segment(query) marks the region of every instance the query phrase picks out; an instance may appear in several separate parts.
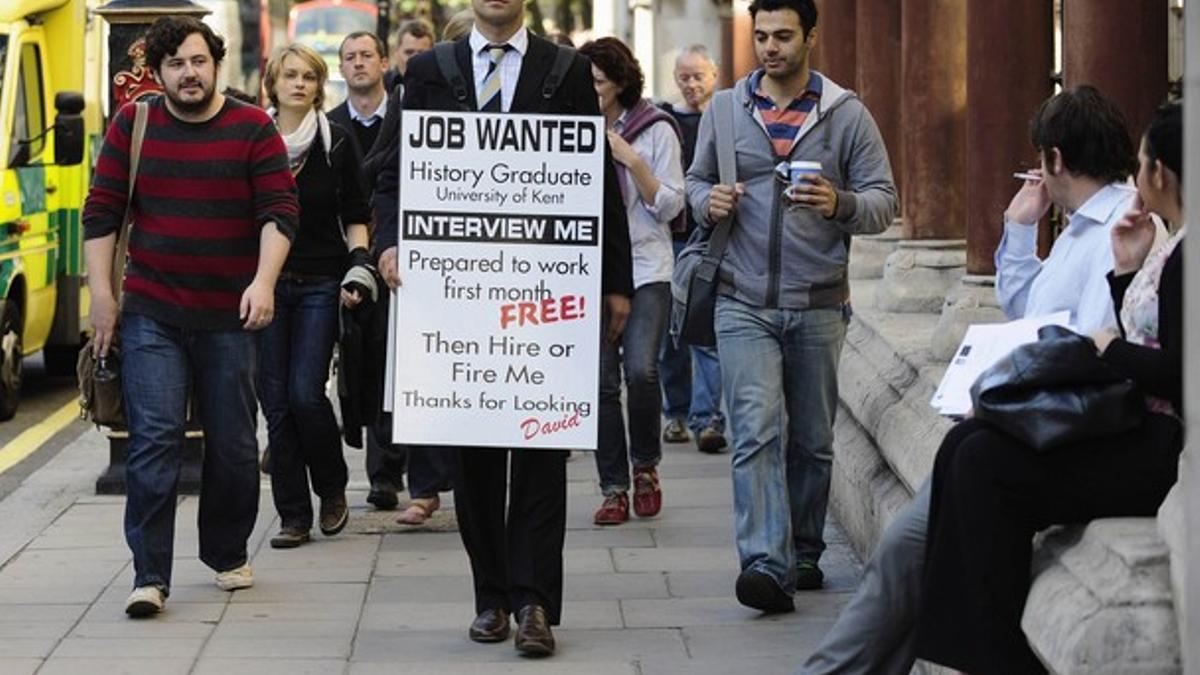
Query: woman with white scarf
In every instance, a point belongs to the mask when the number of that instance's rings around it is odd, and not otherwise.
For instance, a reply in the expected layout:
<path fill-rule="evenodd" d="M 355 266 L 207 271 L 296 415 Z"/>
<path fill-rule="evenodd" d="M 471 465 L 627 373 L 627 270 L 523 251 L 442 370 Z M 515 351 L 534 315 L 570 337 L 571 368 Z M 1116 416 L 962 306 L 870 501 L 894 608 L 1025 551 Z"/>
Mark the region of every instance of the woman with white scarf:
<path fill-rule="evenodd" d="M 268 63 L 264 83 L 272 105 L 269 110 L 286 144 L 291 169 L 295 177 L 301 209 L 300 226 L 275 290 L 275 320 L 259 335 L 258 394 L 268 425 L 270 458 L 266 468 L 271 476 L 274 503 L 281 519 L 281 531 L 270 541 L 273 548 L 294 548 L 309 541 L 314 516 L 309 488 L 320 498 L 319 527 L 326 537 L 339 533 L 349 518 L 345 493 L 348 477 L 339 428 L 325 389 L 333 347 L 339 332 L 339 301 L 351 307 L 372 294 L 368 232 L 369 206 L 361 172 L 362 156 L 348 131 L 328 121 L 322 109 L 327 67 L 320 55 L 305 45 L 294 43 L 284 48 Z"/>

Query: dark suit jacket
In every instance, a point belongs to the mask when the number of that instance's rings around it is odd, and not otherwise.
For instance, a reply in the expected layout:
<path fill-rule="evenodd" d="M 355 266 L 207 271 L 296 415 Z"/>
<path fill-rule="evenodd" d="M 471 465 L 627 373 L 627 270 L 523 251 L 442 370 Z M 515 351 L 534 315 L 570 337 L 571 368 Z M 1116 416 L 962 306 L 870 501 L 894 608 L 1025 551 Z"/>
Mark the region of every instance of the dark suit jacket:
<path fill-rule="evenodd" d="M 600 115 L 598 99 L 594 88 L 590 60 L 578 54 L 554 96 L 547 102 L 543 102 L 542 81 L 552 68 L 557 52 L 556 45 L 531 33 L 510 112 L 573 115 Z M 627 218 L 610 152 L 606 147 L 602 292 L 633 296 L 631 249 Z M 413 57 L 408 63 L 404 82 L 405 92 L 403 107 L 409 110 L 461 110 L 460 106 L 437 65 L 435 53 L 431 50 Z M 375 203 L 377 249 L 381 251 L 397 244 L 399 133 L 393 133 L 387 144 L 388 150 L 379 170 Z M 467 37 L 455 42 L 455 54 L 461 71 L 467 82 L 468 104 L 473 111 L 477 107 L 470 50 Z"/>
<path fill-rule="evenodd" d="M 388 146 L 398 138 L 399 121 L 401 106 L 401 97 L 398 86 L 396 91 L 390 91 L 386 111 L 379 134 L 371 148 L 360 148 L 363 161 L 363 175 L 370 195 L 378 180 L 381 167 L 389 155 L 389 151 L 395 151 Z M 348 101 L 344 101 L 326 114 L 330 120 L 342 126 L 347 130 L 352 132 L 356 123 L 351 119 L 348 108 Z M 395 162 L 396 155 L 390 155 Z"/>

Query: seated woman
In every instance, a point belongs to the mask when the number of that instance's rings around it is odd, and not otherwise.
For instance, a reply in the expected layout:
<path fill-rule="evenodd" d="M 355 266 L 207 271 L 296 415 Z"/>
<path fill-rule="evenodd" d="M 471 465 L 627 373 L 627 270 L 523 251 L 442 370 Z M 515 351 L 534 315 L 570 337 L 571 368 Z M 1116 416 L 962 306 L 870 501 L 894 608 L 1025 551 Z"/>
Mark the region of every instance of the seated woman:
<path fill-rule="evenodd" d="M 1184 436 L 1182 421 L 1182 270 L 1183 238 L 1181 105 L 1172 103 L 1160 109 L 1141 140 L 1137 185 L 1139 198 L 1131 212 L 1112 229 L 1114 264 L 1109 281 L 1122 333 L 1102 332 L 1092 336 L 1104 361 L 1133 380 L 1145 395 L 1147 414 L 1139 429 L 1039 454 L 1000 429 L 975 419 L 955 426 L 944 439 L 935 462 L 923 594 L 923 611 L 918 624 L 917 654 L 921 658 L 975 675 L 1045 672 L 1021 631 L 1020 623 L 1029 587 L 1033 533 L 1055 524 L 1080 523 L 1103 517 L 1153 516 L 1175 479 Z M 1149 213 L 1153 212 L 1178 228 L 1165 245 L 1151 253 L 1155 230 Z"/>

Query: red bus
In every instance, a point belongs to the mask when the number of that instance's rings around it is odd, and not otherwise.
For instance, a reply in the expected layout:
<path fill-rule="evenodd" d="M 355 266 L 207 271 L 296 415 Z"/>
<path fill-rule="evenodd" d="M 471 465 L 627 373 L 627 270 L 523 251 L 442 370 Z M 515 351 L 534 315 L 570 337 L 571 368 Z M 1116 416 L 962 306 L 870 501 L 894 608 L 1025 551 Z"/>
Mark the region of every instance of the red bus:
<path fill-rule="evenodd" d="M 335 56 L 341 39 L 351 32 L 362 30 L 376 32 L 378 10 L 375 3 L 356 0 L 310 0 L 293 6 L 289 13 L 288 35 L 289 41 L 299 41 L 309 45 L 322 52 L 332 51 Z"/>

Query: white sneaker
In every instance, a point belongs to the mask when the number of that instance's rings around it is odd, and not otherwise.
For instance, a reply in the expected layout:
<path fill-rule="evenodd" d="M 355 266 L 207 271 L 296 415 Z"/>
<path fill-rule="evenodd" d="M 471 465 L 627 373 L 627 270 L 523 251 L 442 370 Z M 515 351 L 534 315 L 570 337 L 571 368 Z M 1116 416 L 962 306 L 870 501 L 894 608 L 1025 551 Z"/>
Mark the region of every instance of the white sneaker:
<path fill-rule="evenodd" d="M 157 586 L 149 585 L 135 588 L 128 598 L 125 607 L 125 613 L 131 617 L 144 617 L 159 613 L 163 608 L 165 600 L 164 592 Z"/>
<path fill-rule="evenodd" d="M 251 567 L 247 564 L 235 569 L 218 573 L 215 580 L 217 587 L 225 591 L 232 591 L 249 588 L 253 586 L 253 576 Z"/>

